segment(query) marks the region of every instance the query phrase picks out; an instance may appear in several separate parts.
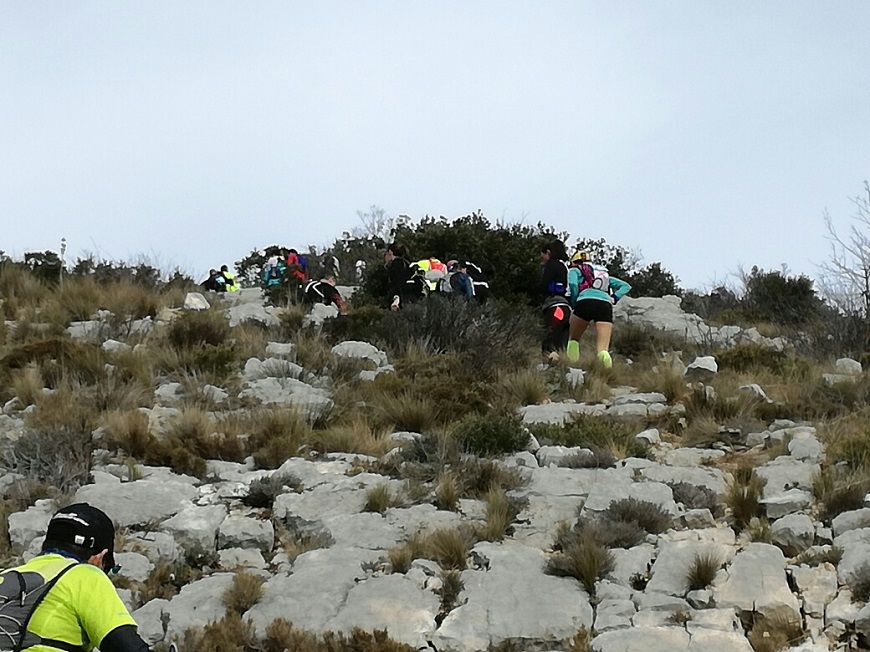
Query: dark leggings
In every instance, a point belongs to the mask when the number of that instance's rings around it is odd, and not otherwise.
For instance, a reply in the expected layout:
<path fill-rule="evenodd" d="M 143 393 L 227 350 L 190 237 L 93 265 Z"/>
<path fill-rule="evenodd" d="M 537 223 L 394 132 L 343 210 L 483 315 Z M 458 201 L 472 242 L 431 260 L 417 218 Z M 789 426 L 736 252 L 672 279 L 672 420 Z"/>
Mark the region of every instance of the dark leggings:
<path fill-rule="evenodd" d="M 544 320 L 545 334 L 542 343 L 542 351 L 545 353 L 564 350 L 567 345 L 569 331 L 570 307 L 566 305 L 557 305 L 544 309 Z"/>

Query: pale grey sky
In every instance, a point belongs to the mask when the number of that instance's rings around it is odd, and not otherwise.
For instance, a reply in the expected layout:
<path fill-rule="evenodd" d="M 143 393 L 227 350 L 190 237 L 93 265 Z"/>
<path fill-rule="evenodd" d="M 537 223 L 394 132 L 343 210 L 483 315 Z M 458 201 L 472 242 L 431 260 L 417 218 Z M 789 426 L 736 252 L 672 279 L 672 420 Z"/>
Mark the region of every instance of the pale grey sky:
<path fill-rule="evenodd" d="M 58 249 L 61 236 L 69 241 L 68 259 L 87 252 L 125 261 L 144 255 L 162 265 L 179 265 L 198 276 L 268 244 L 323 245 L 357 224 L 356 212 L 377 203 L 391 214 L 458 216 L 479 208 L 493 219 L 542 221 L 572 233 L 642 250 L 646 262 L 659 260 L 689 287 L 705 286 L 752 264 L 809 273 L 828 255 L 822 214 L 826 206 L 844 230 L 870 170 L 870 38 L 870 4 L 864 0 L 806 1 L 457 1 L 178 2 L 119 3 L 113 2 L 6 2 L 0 11 L 0 249 L 18 256 L 29 250 Z"/>

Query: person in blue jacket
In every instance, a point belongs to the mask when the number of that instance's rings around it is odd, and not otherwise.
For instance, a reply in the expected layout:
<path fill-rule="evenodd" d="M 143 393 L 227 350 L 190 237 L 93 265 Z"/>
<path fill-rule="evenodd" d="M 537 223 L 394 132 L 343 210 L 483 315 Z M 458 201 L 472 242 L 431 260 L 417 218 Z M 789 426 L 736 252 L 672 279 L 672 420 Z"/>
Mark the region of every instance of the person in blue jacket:
<path fill-rule="evenodd" d="M 631 286 L 623 280 L 610 276 L 606 268 L 592 263 L 588 252 L 580 250 L 572 258 L 572 263 L 577 263 L 576 267 L 579 272 L 579 278 L 573 312 L 570 318 L 569 337 L 566 352 L 568 360 L 574 362 L 578 361 L 580 356 L 579 341 L 591 322 L 595 322 L 597 358 L 606 369 L 612 367 L 612 360 L 609 349 L 613 325 L 613 305 L 631 290 Z"/>

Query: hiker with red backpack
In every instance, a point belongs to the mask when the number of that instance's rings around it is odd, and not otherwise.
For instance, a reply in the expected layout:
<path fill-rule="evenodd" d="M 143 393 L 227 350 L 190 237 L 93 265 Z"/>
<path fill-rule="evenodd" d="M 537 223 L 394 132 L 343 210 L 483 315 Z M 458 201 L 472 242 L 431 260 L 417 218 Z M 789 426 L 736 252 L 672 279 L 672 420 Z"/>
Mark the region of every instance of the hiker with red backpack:
<path fill-rule="evenodd" d="M 572 266 L 569 273 L 569 289 L 573 305 L 573 313 L 570 318 L 570 327 L 566 353 L 569 361 L 577 362 L 580 356 L 579 341 L 591 322 L 595 322 L 597 358 L 606 369 L 612 367 L 612 358 L 608 351 L 613 327 L 613 305 L 631 290 L 631 286 L 624 281 L 610 275 L 605 267 L 593 264 L 588 251 L 580 250 L 573 255 L 571 260 Z"/>
<path fill-rule="evenodd" d="M 567 253 L 563 242 L 557 239 L 541 247 L 542 269 L 539 284 L 539 291 L 544 297 L 542 308 L 545 333 L 542 343 L 542 352 L 552 361 L 558 360 L 560 351 L 564 350 L 567 343 L 571 308 L 568 297 L 568 284 Z"/>

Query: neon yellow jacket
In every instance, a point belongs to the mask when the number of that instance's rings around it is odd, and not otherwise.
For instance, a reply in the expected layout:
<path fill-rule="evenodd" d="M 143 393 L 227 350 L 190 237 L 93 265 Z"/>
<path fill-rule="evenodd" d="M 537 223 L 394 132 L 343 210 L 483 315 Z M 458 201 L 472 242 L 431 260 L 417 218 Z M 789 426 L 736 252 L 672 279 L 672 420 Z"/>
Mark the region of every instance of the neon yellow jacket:
<path fill-rule="evenodd" d="M 100 568 L 84 563 L 78 564 L 73 560 L 58 554 L 44 554 L 15 569 L 20 572 L 36 572 L 43 576 L 48 583 L 66 567 L 77 564 L 61 577 L 36 609 L 28 625 L 28 630 L 42 638 L 60 641 L 89 650 L 100 644 L 105 636 L 121 625 L 137 625 L 118 595 L 109 577 Z M 57 648 L 41 645 L 28 647 L 26 652 L 57 652 Z M 0 580 L 5 580 L 4 573 L 0 573 Z"/>

